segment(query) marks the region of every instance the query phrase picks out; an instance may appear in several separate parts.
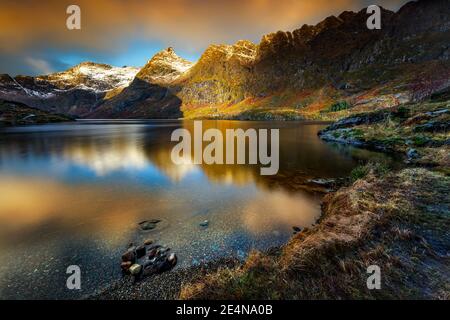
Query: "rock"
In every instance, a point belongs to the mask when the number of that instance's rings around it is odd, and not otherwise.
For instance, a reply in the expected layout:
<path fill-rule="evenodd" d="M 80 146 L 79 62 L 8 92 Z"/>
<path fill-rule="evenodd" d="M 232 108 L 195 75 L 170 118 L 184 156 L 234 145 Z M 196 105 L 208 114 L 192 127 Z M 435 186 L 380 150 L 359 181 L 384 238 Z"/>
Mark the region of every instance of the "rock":
<path fill-rule="evenodd" d="M 139 246 L 136 250 L 136 258 L 138 259 L 146 255 L 146 248 L 143 244 L 142 246 Z"/>
<path fill-rule="evenodd" d="M 332 184 L 336 181 L 333 179 L 328 179 L 316 178 L 318 179 L 313 179 L 307 181 L 320 185 L 327 186 L 333 185 Z"/>
<path fill-rule="evenodd" d="M 148 255 L 148 259 L 150 260 L 154 258 L 157 254 L 158 249 L 154 248 L 150 250 Z"/>
<path fill-rule="evenodd" d="M 176 265 L 177 261 L 177 257 L 175 253 L 171 253 L 167 259 L 167 260 L 173 268 Z"/>
<path fill-rule="evenodd" d="M 121 264 L 121 268 L 122 270 L 127 272 L 129 270 L 133 263 L 130 261 L 125 261 L 127 262 L 122 262 Z"/>
<path fill-rule="evenodd" d="M 154 249 L 157 249 L 161 247 L 161 245 L 151 245 L 147 250 L 148 252 Z"/>
<path fill-rule="evenodd" d="M 139 225 L 143 231 L 144 229 L 145 231 L 154 229 L 161 220 L 157 219 L 151 219 L 149 220 L 145 220 L 140 222 Z"/>
<path fill-rule="evenodd" d="M 412 148 L 407 151 L 407 156 L 408 160 L 410 160 L 415 159 L 419 157 L 419 154 L 416 149 Z"/>
<path fill-rule="evenodd" d="M 294 226 L 291 228 L 295 231 L 293 232 L 301 232 L 302 229 L 300 227 Z"/>
<path fill-rule="evenodd" d="M 134 263 L 136 260 L 136 255 L 134 251 L 128 250 L 130 251 L 128 251 L 122 255 L 122 261 L 125 262 L 129 262 Z"/>
<path fill-rule="evenodd" d="M 151 230 L 155 228 L 156 228 L 156 224 L 155 223 L 147 222 L 142 222 L 144 223 L 140 224 L 141 229 L 147 231 L 147 230 Z"/>
<path fill-rule="evenodd" d="M 161 247 L 158 249 L 157 250 L 157 255 L 161 255 L 171 250 L 169 249 L 171 248 Z"/>
<path fill-rule="evenodd" d="M 142 270 L 142 266 L 139 264 L 133 264 L 129 269 L 130 274 L 134 276 L 135 276 L 139 275 Z"/>
<path fill-rule="evenodd" d="M 144 241 L 144 245 L 151 245 L 153 242 L 153 240 L 149 239 L 147 239 Z"/>
<path fill-rule="evenodd" d="M 201 227 L 205 227 L 209 226 L 209 221 L 207 220 L 205 220 L 199 224 Z"/>
<path fill-rule="evenodd" d="M 450 123 L 447 121 L 431 121 L 424 124 L 414 127 L 413 130 L 415 132 L 446 132 L 450 130 Z"/>

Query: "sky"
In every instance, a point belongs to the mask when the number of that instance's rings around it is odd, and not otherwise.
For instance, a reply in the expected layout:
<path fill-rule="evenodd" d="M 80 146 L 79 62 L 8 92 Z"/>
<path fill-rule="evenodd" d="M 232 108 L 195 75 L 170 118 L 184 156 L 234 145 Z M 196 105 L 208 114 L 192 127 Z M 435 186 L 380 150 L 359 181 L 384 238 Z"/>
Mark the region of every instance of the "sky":
<path fill-rule="evenodd" d="M 328 16 L 337 15 L 346 10 L 358 11 L 374 3 L 396 12 L 408 0 L 210 0 L 25 0 L 0 0 L 0 73 L 31 75 L 46 74 L 64 70 L 83 61 L 90 61 L 110 64 L 116 66 L 142 66 L 156 53 L 170 46 L 174 48 L 178 55 L 194 62 L 210 44 L 231 44 L 243 39 L 258 43 L 263 35 L 280 30 L 290 31 L 300 27 L 304 24 L 316 24 Z M 81 10 L 81 30 L 67 30 L 66 21 L 69 16 L 66 12 L 68 5 L 78 5 Z"/>

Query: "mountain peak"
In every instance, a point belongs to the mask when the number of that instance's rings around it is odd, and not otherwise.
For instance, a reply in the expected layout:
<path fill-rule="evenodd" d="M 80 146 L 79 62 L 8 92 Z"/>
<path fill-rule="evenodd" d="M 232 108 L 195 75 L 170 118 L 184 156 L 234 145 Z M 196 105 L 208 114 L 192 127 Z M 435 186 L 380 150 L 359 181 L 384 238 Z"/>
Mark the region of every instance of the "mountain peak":
<path fill-rule="evenodd" d="M 169 47 L 154 55 L 148 62 L 140 71 L 137 75 L 137 78 L 148 82 L 152 82 L 163 83 L 175 80 L 177 78 L 192 67 L 193 63 L 187 60 L 182 58 L 175 53 L 173 47 Z"/>

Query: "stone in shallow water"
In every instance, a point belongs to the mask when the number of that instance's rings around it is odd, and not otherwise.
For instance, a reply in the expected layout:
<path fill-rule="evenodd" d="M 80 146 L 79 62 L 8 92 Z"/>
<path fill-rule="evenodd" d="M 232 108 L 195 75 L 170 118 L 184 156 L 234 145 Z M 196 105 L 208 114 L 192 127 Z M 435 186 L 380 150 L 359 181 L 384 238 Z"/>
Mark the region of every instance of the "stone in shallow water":
<path fill-rule="evenodd" d="M 300 227 L 294 226 L 291 228 L 295 231 L 293 232 L 300 232 L 302 229 Z"/>
<path fill-rule="evenodd" d="M 141 229 L 144 230 L 151 230 L 155 228 L 156 228 L 156 224 L 151 222 L 144 222 L 140 224 Z"/>
<path fill-rule="evenodd" d="M 199 224 L 201 227 L 205 227 L 209 226 L 209 221 L 207 220 L 205 220 Z"/>
<path fill-rule="evenodd" d="M 149 239 L 147 239 L 144 241 L 144 245 L 151 245 L 153 242 L 153 240 Z"/>

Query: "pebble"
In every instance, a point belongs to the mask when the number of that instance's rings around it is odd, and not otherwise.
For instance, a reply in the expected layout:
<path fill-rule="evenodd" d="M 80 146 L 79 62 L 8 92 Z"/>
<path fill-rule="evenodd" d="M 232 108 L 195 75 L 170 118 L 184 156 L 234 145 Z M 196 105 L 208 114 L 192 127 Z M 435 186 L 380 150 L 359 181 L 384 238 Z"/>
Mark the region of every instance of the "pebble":
<path fill-rule="evenodd" d="M 142 268 L 143 267 L 139 264 L 133 264 L 129 269 L 130 274 L 135 276 L 140 274 L 139 273 L 141 272 Z"/>
<path fill-rule="evenodd" d="M 203 227 L 207 227 L 209 225 L 209 221 L 207 220 L 205 220 L 199 224 L 201 225 L 199 226 Z"/>

